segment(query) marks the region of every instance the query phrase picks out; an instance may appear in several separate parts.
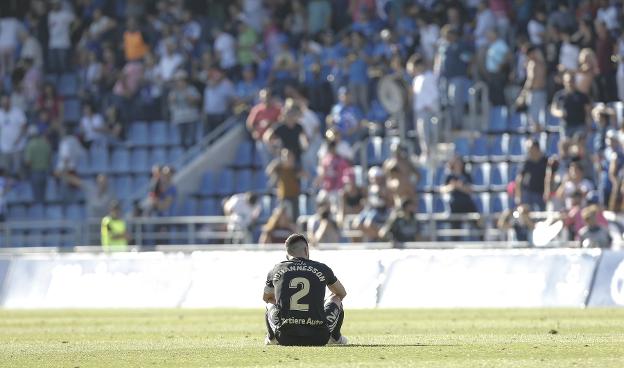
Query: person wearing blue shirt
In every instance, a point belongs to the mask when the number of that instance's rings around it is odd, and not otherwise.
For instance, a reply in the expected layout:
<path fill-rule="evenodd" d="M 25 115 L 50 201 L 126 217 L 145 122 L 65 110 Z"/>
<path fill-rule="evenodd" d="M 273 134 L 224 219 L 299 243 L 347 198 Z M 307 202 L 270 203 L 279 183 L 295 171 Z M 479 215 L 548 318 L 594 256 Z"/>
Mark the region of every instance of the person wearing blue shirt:
<path fill-rule="evenodd" d="M 339 89 L 338 96 L 339 101 L 332 109 L 327 118 L 329 125 L 335 127 L 340 133 L 344 140 L 350 143 L 353 143 L 359 140 L 362 136 L 364 132 L 361 122 L 364 116 L 360 108 L 352 102 L 351 93 L 345 88 L 343 87 Z"/>
<path fill-rule="evenodd" d="M 236 88 L 236 95 L 238 99 L 248 105 L 252 106 L 257 102 L 256 99 L 261 88 L 261 86 L 256 79 L 255 74 L 253 67 L 249 66 L 245 66 L 242 71 L 242 79 L 237 83 Z"/>

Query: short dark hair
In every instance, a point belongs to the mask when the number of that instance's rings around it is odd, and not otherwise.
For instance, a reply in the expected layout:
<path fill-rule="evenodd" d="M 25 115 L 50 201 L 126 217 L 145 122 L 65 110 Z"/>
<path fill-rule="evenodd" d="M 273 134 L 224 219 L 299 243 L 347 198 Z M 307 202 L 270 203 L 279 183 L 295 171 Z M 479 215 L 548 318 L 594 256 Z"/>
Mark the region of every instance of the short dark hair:
<path fill-rule="evenodd" d="M 286 248 L 289 249 L 293 247 L 298 243 L 302 241 L 306 244 L 307 247 L 308 243 L 308 242 L 306 238 L 303 234 L 297 233 L 293 233 L 295 234 L 292 234 L 286 239 L 285 244 Z"/>

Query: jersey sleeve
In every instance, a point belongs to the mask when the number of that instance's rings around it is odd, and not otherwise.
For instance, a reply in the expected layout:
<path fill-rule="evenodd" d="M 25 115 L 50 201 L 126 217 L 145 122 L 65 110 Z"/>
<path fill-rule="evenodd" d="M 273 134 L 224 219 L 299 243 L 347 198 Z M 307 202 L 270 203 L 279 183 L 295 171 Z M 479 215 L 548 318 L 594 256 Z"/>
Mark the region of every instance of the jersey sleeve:
<path fill-rule="evenodd" d="M 330 267 L 326 266 L 326 273 L 325 271 L 326 277 L 326 285 L 332 285 L 338 281 L 337 277 L 334 275 L 333 271 Z"/>
<path fill-rule="evenodd" d="M 273 269 L 267 274 L 267 278 L 265 282 L 264 292 L 267 293 L 272 293 L 274 289 L 273 279 L 274 275 L 274 269 Z"/>

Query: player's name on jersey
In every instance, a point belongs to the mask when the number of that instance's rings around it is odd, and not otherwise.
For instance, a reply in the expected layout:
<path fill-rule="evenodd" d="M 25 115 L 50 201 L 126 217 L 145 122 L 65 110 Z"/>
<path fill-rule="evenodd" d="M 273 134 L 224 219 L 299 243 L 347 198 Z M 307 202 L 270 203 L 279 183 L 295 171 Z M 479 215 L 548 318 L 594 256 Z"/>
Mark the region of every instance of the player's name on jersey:
<path fill-rule="evenodd" d="M 290 317 L 288 318 L 281 318 L 281 325 L 291 324 L 292 325 L 304 325 L 319 326 L 324 324 L 324 322 L 320 320 L 315 320 L 311 318 L 294 318 Z"/>
<path fill-rule="evenodd" d="M 287 268 L 282 269 L 275 273 L 273 280 L 276 281 L 282 277 L 284 273 L 291 271 L 294 272 L 299 271 L 310 272 L 314 274 L 314 275 L 318 277 L 319 281 L 324 282 L 325 278 L 324 274 L 316 268 L 312 266 L 304 265 L 294 265 Z"/>

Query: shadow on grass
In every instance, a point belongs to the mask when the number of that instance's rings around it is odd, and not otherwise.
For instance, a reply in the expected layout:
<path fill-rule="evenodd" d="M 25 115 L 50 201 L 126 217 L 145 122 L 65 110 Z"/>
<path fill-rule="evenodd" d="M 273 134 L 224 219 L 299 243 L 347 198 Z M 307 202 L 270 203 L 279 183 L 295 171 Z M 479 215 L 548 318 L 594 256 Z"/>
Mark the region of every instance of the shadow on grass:
<path fill-rule="evenodd" d="M 376 348 L 381 347 L 448 347 L 459 346 L 457 345 L 451 345 L 429 344 L 349 344 L 345 345 L 328 345 L 327 347 L 349 348 L 358 347 Z"/>

